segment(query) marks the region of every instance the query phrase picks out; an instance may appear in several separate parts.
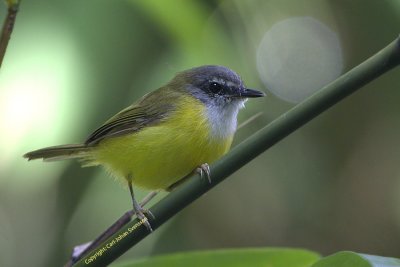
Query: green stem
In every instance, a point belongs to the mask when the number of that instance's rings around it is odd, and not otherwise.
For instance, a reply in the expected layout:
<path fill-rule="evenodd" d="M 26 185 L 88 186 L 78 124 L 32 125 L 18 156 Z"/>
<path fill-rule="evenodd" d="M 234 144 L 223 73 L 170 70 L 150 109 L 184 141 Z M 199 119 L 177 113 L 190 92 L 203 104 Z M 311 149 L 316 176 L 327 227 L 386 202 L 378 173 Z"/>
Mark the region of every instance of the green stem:
<path fill-rule="evenodd" d="M 7 0 L 6 3 L 8 7 L 7 15 L 5 20 L 3 26 L 0 38 L 0 67 L 1 67 L 6 51 L 14 26 L 19 5 L 19 1 L 13 1 Z"/>
<path fill-rule="evenodd" d="M 297 129 L 364 85 L 400 64 L 400 39 L 398 38 L 376 54 L 361 64 L 340 77 L 282 115 L 234 148 L 225 156 L 211 166 L 212 184 L 196 175 L 183 184 L 150 209 L 155 216 L 156 220 L 150 220 L 152 227 L 156 229 L 181 210 L 240 168 Z M 75 266 L 105 266 L 113 261 L 149 234 L 145 226 L 144 227 L 136 218 L 107 240 L 98 248 L 82 259 Z"/>

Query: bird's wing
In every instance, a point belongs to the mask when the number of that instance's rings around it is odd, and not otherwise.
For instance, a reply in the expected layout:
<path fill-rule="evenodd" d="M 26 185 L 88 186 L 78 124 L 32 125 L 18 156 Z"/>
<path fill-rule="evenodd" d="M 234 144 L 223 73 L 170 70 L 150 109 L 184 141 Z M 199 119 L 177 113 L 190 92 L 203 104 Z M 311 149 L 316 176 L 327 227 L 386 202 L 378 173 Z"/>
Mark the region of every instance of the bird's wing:
<path fill-rule="evenodd" d="M 160 94 L 155 95 L 151 93 L 142 98 L 139 102 L 128 107 L 118 113 L 107 121 L 90 135 L 85 142 L 86 145 L 94 145 L 106 138 L 119 136 L 135 132 L 146 126 L 158 124 L 168 117 L 168 116 L 174 108 L 170 100 L 171 96 L 167 94 L 166 95 L 162 95 L 160 100 Z"/>

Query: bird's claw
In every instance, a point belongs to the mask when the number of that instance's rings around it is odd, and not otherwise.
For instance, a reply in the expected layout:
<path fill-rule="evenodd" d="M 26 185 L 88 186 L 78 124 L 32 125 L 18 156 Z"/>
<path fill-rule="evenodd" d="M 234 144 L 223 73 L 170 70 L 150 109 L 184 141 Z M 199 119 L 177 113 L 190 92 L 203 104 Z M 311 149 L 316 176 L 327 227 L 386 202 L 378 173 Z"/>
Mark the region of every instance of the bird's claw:
<path fill-rule="evenodd" d="M 138 218 L 145 226 L 151 233 L 153 230 L 147 218 L 147 217 L 143 214 L 147 212 L 141 211 L 136 211 L 135 213 Z"/>
<path fill-rule="evenodd" d="M 143 208 L 139 206 L 140 207 L 134 207 L 134 211 L 137 217 L 146 227 L 151 233 L 153 230 L 148 219 L 148 217 L 152 217 L 150 218 L 155 219 L 155 217 L 153 213 L 150 210 L 146 209 Z M 145 214 L 147 214 L 147 218 L 146 216 Z"/>
<path fill-rule="evenodd" d="M 196 169 L 197 174 L 198 173 L 199 173 L 201 178 L 205 178 L 203 177 L 205 176 L 210 184 L 212 181 L 211 182 L 210 168 L 208 164 L 206 163 L 202 164 Z"/>
<path fill-rule="evenodd" d="M 153 213 L 148 209 L 143 209 L 142 212 L 146 214 L 152 218 L 153 219 L 155 219 L 155 217 Z"/>

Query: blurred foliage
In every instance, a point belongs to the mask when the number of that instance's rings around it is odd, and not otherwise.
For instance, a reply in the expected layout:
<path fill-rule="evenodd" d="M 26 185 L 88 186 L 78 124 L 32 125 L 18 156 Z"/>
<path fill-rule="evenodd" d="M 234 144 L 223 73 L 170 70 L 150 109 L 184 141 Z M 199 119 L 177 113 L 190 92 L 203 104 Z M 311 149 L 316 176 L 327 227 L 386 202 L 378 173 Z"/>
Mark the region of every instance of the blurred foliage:
<path fill-rule="evenodd" d="M 146 93 L 159 87 L 180 70 L 204 64 L 226 65 L 239 73 L 249 87 L 266 90 L 258 71 L 256 54 L 263 36 L 277 23 L 288 18 L 311 17 L 324 24 L 337 34 L 340 41 L 345 71 L 358 64 L 394 39 L 399 34 L 400 6 L 398 0 L 342 0 L 280 1 L 276 0 L 232 1 L 137 0 L 121 1 L 90 0 L 86 1 L 37 0 L 23 1 L 0 75 L 0 266 L 59 266 L 66 262 L 73 246 L 91 240 L 130 207 L 129 193 L 99 168 L 81 169 L 75 161 L 46 164 L 39 162 L 27 162 L 20 156 L 30 150 L 49 145 L 80 142 L 93 130 L 111 116 Z M 121 261 L 170 252 L 227 247 L 280 246 L 301 247 L 328 254 L 341 250 L 352 250 L 366 253 L 399 257 L 400 237 L 400 143 L 399 70 L 394 70 L 334 107 L 262 155 L 180 214 L 122 257 Z M 261 110 L 265 114 L 239 131 L 235 139 L 235 145 L 293 105 L 270 94 L 267 99 L 249 102 L 238 118 L 242 121 Z M 0 20 L 6 16 L 5 8 L 0 8 Z M 313 72 L 303 78 L 313 80 Z M 230 225 L 218 223 L 228 218 Z"/>
<path fill-rule="evenodd" d="M 344 252 L 339 252 L 332 255 L 326 257 L 316 262 L 312 267 L 330 267 L 334 266 L 339 267 L 391 267 L 400 266 L 400 260 L 398 259 L 386 257 L 377 256 L 369 255 L 347 251 L 342 251 Z"/>
<path fill-rule="evenodd" d="M 370 255 L 347 251 L 339 252 L 321 259 L 318 254 L 310 251 L 295 249 L 267 248 L 245 248 L 243 249 L 234 249 L 179 253 L 157 256 L 147 259 L 124 263 L 115 266 L 122 267 L 165 267 L 172 266 L 176 267 L 183 266 L 216 266 L 221 267 L 228 266 L 232 267 L 253 266 L 286 267 L 375 267 L 393 267 L 400 266 L 400 260 L 394 258 Z"/>
<path fill-rule="evenodd" d="M 118 267 L 173 267 L 188 266 L 197 267 L 206 266 L 215 267 L 213 266 L 223 267 L 227 266 L 232 267 L 257 266 L 282 267 L 309 267 L 313 263 L 318 260 L 320 256 L 316 253 L 304 250 L 296 249 L 259 248 L 255 249 L 246 248 L 246 249 L 215 250 L 211 251 L 192 252 L 186 253 L 166 255 L 151 258 L 151 259 L 118 265 Z"/>

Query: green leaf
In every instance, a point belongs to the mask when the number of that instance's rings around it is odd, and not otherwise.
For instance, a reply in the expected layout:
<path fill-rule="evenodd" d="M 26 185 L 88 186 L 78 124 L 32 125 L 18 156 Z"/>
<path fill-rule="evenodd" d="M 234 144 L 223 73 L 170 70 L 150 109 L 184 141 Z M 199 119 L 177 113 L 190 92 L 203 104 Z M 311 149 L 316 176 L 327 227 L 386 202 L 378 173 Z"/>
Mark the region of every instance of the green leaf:
<path fill-rule="evenodd" d="M 400 260 L 398 259 L 386 257 L 370 255 L 353 252 L 347 251 L 342 251 L 344 252 L 339 252 L 321 259 L 319 261 L 312 265 L 312 267 L 393 267 L 400 266 Z"/>
<path fill-rule="evenodd" d="M 180 253 L 158 256 L 143 260 L 122 264 L 114 265 L 120 267 L 188 267 L 186 266 L 195 267 L 218 267 L 222 267 L 226 266 L 233 267 L 246 267 L 250 266 L 259 267 L 308 267 L 320 258 L 320 257 L 317 253 L 305 250 L 299 249 L 262 248 L 250 248 L 248 249 L 233 249 L 191 252 L 185 253 Z"/>

